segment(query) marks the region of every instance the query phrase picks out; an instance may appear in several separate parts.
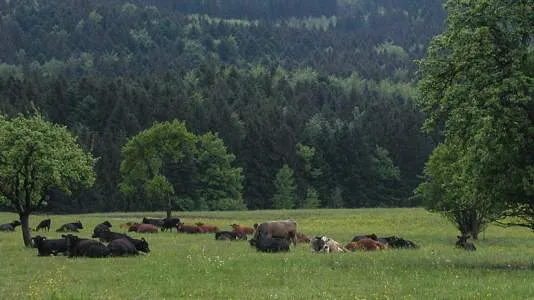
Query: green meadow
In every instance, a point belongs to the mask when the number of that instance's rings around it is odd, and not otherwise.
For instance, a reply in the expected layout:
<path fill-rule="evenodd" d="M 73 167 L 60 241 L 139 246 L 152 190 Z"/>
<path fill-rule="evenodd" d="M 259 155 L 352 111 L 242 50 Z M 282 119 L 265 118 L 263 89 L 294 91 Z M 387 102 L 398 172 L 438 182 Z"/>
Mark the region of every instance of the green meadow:
<path fill-rule="evenodd" d="M 289 253 L 260 253 L 243 241 L 215 241 L 213 233 L 196 235 L 162 232 L 155 234 L 130 234 L 135 237 L 146 237 L 152 251 L 146 256 L 101 259 L 56 257 L 37 257 L 37 249 L 27 249 L 23 246 L 20 227 L 13 233 L 0 233 L 0 250 L 2 277 L 0 281 L 0 294 L 3 299 L 292 299 L 534 299 L 534 244 L 533 233 L 526 229 L 490 226 L 475 243 L 477 251 L 472 253 L 454 248 L 458 231 L 444 219 L 423 209 L 351 209 L 321 210 L 282 210 L 227 212 L 174 212 L 187 224 L 198 222 L 217 225 L 223 230 L 229 230 L 232 223 L 248 225 L 268 220 L 292 218 L 298 222 L 299 230 L 308 235 L 326 235 L 344 244 L 348 243 L 355 234 L 375 233 L 380 236 L 396 235 L 413 241 L 421 247 L 416 250 L 386 250 L 379 252 L 361 252 L 330 254 L 311 253 L 308 244 L 300 244 Z M 79 236 L 90 237 L 95 225 L 108 219 L 113 225 L 113 231 L 124 232 L 118 225 L 128 221 L 140 221 L 143 216 L 164 217 L 163 213 L 122 213 L 71 215 L 34 215 L 31 219 L 32 227 L 47 216 L 52 219 L 51 232 L 44 234 L 50 238 L 60 237 L 55 231 L 61 224 L 79 220 L 85 225 Z M 6 223 L 16 218 L 16 214 L 0 213 L 0 223 Z"/>

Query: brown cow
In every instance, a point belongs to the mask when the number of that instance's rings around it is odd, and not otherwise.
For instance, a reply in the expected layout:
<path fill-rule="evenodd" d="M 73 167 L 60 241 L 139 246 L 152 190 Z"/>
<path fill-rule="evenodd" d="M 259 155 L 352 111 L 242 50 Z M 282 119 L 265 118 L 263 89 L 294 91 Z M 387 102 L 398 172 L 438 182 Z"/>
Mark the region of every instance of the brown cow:
<path fill-rule="evenodd" d="M 298 232 L 297 231 L 296 238 L 298 243 L 310 243 L 311 240 L 310 237 L 309 237 L 302 233 Z"/>
<path fill-rule="evenodd" d="M 297 242 L 297 225 L 296 221 L 292 220 L 278 220 L 276 221 L 271 221 L 265 222 L 256 226 L 255 223 L 255 231 L 253 239 L 257 241 L 258 240 L 263 237 L 273 238 L 272 237 L 284 238 L 291 242 L 296 246 Z"/>
<path fill-rule="evenodd" d="M 385 249 L 385 245 L 371 238 L 363 238 L 359 240 L 354 242 L 351 242 L 345 246 L 345 248 L 351 251 L 360 250 L 372 251 Z"/>
<path fill-rule="evenodd" d="M 254 232 L 254 228 L 248 226 L 244 226 L 237 224 L 231 224 L 230 226 L 232 227 L 234 232 L 238 233 L 247 234 L 253 234 Z"/>
<path fill-rule="evenodd" d="M 159 228 L 154 225 L 150 224 L 135 224 L 131 226 L 130 227 L 128 231 L 130 231 L 128 232 L 135 231 L 139 233 L 157 233 Z"/>
<path fill-rule="evenodd" d="M 215 233 L 220 231 L 219 227 L 218 227 L 214 225 L 208 225 L 201 222 L 197 222 L 196 224 L 203 232 L 210 233 Z"/>

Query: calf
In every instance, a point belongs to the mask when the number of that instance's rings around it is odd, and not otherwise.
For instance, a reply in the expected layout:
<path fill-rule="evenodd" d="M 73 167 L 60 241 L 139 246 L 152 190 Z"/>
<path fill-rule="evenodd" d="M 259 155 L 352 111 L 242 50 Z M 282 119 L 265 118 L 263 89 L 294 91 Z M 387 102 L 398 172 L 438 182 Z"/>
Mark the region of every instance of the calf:
<path fill-rule="evenodd" d="M 112 226 L 112 224 L 108 221 L 104 221 L 103 223 L 96 225 L 94 229 L 94 233 L 98 232 L 99 231 L 110 231 L 110 229 Z"/>
<path fill-rule="evenodd" d="M 220 231 L 215 233 L 215 239 L 218 240 L 247 240 L 247 238 L 246 234 L 237 232 L 224 231 Z"/>
<path fill-rule="evenodd" d="M 284 238 L 273 238 L 264 236 L 260 236 L 262 237 L 257 238 L 255 244 L 256 250 L 258 251 L 274 253 L 275 252 L 285 252 L 289 251 L 289 245 L 290 245 L 288 240 Z"/>
<path fill-rule="evenodd" d="M 311 250 L 315 252 L 323 252 L 327 253 L 336 252 L 347 252 L 349 251 L 338 242 L 325 236 L 315 236 L 311 241 Z"/>
<path fill-rule="evenodd" d="M 458 240 L 456 243 L 456 247 L 459 248 L 461 248 L 467 251 L 476 251 L 476 248 L 474 244 L 470 242 L 466 241 L 470 238 L 470 235 L 460 235 L 462 236 L 457 236 Z"/>
<path fill-rule="evenodd" d="M 79 232 L 79 229 L 83 229 L 83 226 L 81 222 L 79 221 L 75 222 L 69 223 L 62 225 L 58 230 L 57 228 L 56 232 Z"/>
<path fill-rule="evenodd" d="M 18 220 L 14 220 L 13 222 L 5 224 L 1 224 L 0 227 L 0 231 L 14 231 L 16 227 L 21 225 L 21 222 Z"/>
<path fill-rule="evenodd" d="M 35 231 L 38 231 L 42 229 L 48 231 L 50 230 L 51 224 L 51 219 L 45 219 L 40 222 L 35 229 Z"/>
<path fill-rule="evenodd" d="M 37 236 L 32 238 L 33 243 L 38 250 L 38 256 L 43 256 L 58 255 L 56 254 L 67 252 L 67 241 L 64 239 L 48 239 L 42 236 Z"/>
<path fill-rule="evenodd" d="M 176 217 L 173 217 L 169 218 L 164 218 L 161 224 L 161 231 L 168 231 L 166 230 L 172 231 L 172 228 L 176 228 L 176 225 L 180 223 L 180 218 Z"/>
<path fill-rule="evenodd" d="M 110 255 L 110 251 L 105 245 L 98 241 L 89 239 L 81 239 L 78 237 L 70 234 L 61 236 L 67 241 L 68 257 L 90 257 L 95 258 L 106 257 Z"/>
<path fill-rule="evenodd" d="M 125 238 L 120 238 L 122 239 L 116 239 L 110 242 L 107 246 L 111 256 L 124 256 L 139 255 L 138 251 L 134 245 L 129 239 Z"/>

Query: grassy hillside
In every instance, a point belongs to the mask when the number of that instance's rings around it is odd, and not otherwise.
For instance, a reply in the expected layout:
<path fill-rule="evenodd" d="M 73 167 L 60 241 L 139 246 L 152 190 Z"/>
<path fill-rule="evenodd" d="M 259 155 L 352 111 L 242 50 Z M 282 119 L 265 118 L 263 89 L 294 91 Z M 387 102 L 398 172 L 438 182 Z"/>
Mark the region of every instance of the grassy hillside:
<path fill-rule="evenodd" d="M 422 209 L 360 209 L 356 210 L 312 210 L 225 212 L 191 212 L 178 214 L 188 225 L 200 220 L 227 229 L 233 222 L 248 225 L 270 219 L 291 218 L 297 220 L 301 231 L 309 235 L 325 234 L 345 244 L 356 234 L 373 233 L 380 235 L 397 235 L 413 241 L 422 246 L 416 250 L 389 250 L 371 253 L 319 254 L 310 252 L 308 245 L 300 244 L 293 252 L 282 254 L 258 253 L 245 242 L 214 241 L 213 234 L 195 235 L 161 233 L 146 235 L 152 251 L 149 255 L 132 258 L 85 259 L 69 259 L 65 257 L 38 257 L 36 249 L 25 249 L 22 244 L 20 231 L 0 234 L 0 252 L 2 256 L 4 278 L 0 283 L 0 294 L 5 299 L 173 299 L 183 298 L 206 299 L 440 299 L 492 298 L 497 299 L 527 299 L 534 294 L 530 278 L 534 275 L 532 233 L 524 229 L 507 229 L 491 226 L 476 244 L 478 251 L 470 253 L 453 248 L 457 231 L 443 219 Z M 118 232 L 120 222 L 140 220 L 143 215 L 164 216 L 160 214 L 132 213 L 128 214 L 103 214 L 51 216 L 53 224 L 49 237 L 59 236 L 54 230 L 64 223 L 81 220 L 85 227 L 79 236 L 90 236 L 94 226 L 108 219 Z M 1 213 L 0 224 L 16 218 L 13 214 Z M 32 226 L 45 216 L 32 216 Z"/>

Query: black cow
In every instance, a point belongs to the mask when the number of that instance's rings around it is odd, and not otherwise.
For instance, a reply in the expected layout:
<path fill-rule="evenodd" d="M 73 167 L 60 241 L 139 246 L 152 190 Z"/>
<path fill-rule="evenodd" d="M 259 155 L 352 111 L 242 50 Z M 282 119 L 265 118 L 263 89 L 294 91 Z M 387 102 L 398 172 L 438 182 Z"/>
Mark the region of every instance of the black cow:
<path fill-rule="evenodd" d="M 230 231 L 222 231 L 220 232 L 216 232 L 215 235 L 215 239 L 218 240 L 247 240 L 247 236 L 245 233 Z"/>
<path fill-rule="evenodd" d="M 396 249 L 403 248 L 412 249 L 416 249 L 420 247 L 413 242 L 396 236 L 388 236 L 390 237 L 378 238 L 378 241 L 385 245 L 387 245 L 391 248 Z"/>
<path fill-rule="evenodd" d="M 467 251 L 476 251 L 476 248 L 474 244 L 470 242 L 466 241 L 470 238 L 470 235 L 460 235 L 462 236 L 457 236 L 458 240 L 456 243 L 456 247 L 459 248 L 461 248 Z"/>
<path fill-rule="evenodd" d="M 94 231 L 94 233 L 101 231 L 110 231 L 110 229 L 112 226 L 112 224 L 110 222 L 106 221 L 102 223 L 95 226 Z"/>
<path fill-rule="evenodd" d="M 76 236 L 70 234 L 61 236 L 67 241 L 68 257 L 90 257 L 95 258 L 106 257 L 110 255 L 110 251 L 105 245 L 98 241 L 89 239 L 82 239 Z"/>
<path fill-rule="evenodd" d="M 126 238 L 122 238 L 120 239 L 116 239 L 110 242 L 107 246 L 109 250 L 111 256 L 126 256 L 137 255 L 139 254 L 137 249 L 136 248 L 130 240 Z"/>
<path fill-rule="evenodd" d="M 66 239 L 48 239 L 43 236 L 37 236 L 32 238 L 33 243 L 38 250 L 39 256 L 44 256 L 57 255 L 61 253 L 67 252 L 68 248 L 67 247 L 67 243 Z"/>
<path fill-rule="evenodd" d="M 109 231 L 96 231 L 92 236 L 92 238 L 98 238 L 103 242 L 108 242 L 108 243 L 116 239 L 119 239 L 128 237 L 128 235 L 122 233 L 118 233 Z"/>
<path fill-rule="evenodd" d="M 0 227 L 0 231 L 14 231 L 16 227 L 21 225 L 21 222 L 18 220 L 14 220 L 13 222 L 5 224 L 1 224 Z"/>
<path fill-rule="evenodd" d="M 51 224 L 51 219 L 44 219 L 39 223 L 35 229 L 35 231 L 38 231 L 42 229 L 48 231 L 50 230 Z"/>
<path fill-rule="evenodd" d="M 268 252 L 274 253 L 275 252 L 285 252 L 289 251 L 289 245 L 290 245 L 289 241 L 285 238 L 275 238 L 263 236 L 261 236 L 255 240 L 255 246 L 257 251 Z"/>
<path fill-rule="evenodd" d="M 176 228 L 176 225 L 180 223 L 180 218 L 176 217 L 172 217 L 170 218 L 166 218 L 162 220 L 161 227 L 161 231 L 168 231 L 166 230 L 172 231 L 172 228 Z"/>
<path fill-rule="evenodd" d="M 148 218 L 144 217 L 142 221 L 142 224 L 150 224 L 155 226 L 160 227 L 162 226 L 163 222 L 164 219 L 154 218 Z"/>
<path fill-rule="evenodd" d="M 139 239 L 135 239 L 128 236 L 127 239 L 134 245 L 137 250 L 145 253 L 149 253 L 150 251 L 148 243 L 144 238 Z"/>
<path fill-rule="evenodd" d="M 75 222 L 69 223 L 62 225 L 58 230 L 57 228 L 56 232 L 79 232 L 78 228 L 79 229 L 83 229 L 83 226 L 81 222 L 79 221 Z"/>

